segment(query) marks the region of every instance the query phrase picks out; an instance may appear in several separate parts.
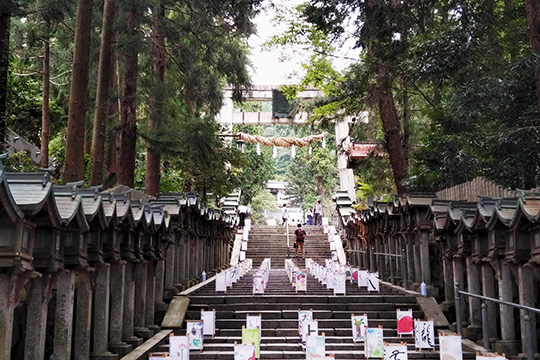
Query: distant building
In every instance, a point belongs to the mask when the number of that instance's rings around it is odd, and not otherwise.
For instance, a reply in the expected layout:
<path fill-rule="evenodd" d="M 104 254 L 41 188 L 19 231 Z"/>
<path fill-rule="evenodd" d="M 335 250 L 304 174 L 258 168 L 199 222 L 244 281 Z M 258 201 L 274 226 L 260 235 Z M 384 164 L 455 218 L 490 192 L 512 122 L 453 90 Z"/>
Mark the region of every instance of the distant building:
<path fill-rule="evenodd" d="M 285 190 L 288 183 L 285 181 L 269 181 L 266 186 L 266 187 L 272 194 L 276 200 L 277 205 L 281 208 L 284 204 L 289 204 L 288 197 L 289 196 L 285 194 Z"/>
<path fill-rule="evenodd" d="M 40 162 L 40 149 L 16 133 L 12 130 L 8 128 L 6 135 L 6 148 L 9 155 L 18 152 L 24 151 L 30 158 L 34 163 L 39 164 Z"/>

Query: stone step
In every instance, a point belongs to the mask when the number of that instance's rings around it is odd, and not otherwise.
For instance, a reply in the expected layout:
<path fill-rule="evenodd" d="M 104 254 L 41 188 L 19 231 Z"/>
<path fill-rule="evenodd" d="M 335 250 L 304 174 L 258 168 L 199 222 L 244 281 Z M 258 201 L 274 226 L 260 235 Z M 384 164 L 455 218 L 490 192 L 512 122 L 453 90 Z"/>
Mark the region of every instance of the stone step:
<path fill-rule="evenodd" d="M 241 329 L 248 314 L 261 314 L 262 320 L 261 359 L 282 359 L 303 360 L 307 357 L 301 346 L 301 340 L 298 334 L 298 309 L 312 309 L 315 317 L 319 322 L 319 333 L 325 333 L 327 354 L 335 354 L 336 359 L 364 359 L 364 344 L 352 342 L 351 314 L 367 314 L 370 326 L 382 326 L 385 340 L 391 343 L 407 342 L 409 359 L 418 359 L 439 360 L 439 351 L 415 351 L 413 336 L 399 337 L 397 333 L 396 309 L 413 309 L 413 318 L 425 318 L 415 297 L 382 284 L 379 293 L 372 293 L 349 282 L 346 287 L 346 295 L 336 295 L 308 274 L 307 292 L 295 292 L 283 267 L 287 253 L 285 227 L 255 226 L 249 234 L 247 257 L 253 260 L 255 269 L 265 257 L 272 259 L 272 268 L 265 294 L 252 295 L 252 276 L 256 269 L 248 273 L 225 293 L 216 293 L 214 284 L 204 286 L 190 295 L 190 304 L 186 315 L 186 319 L 200 319 L 200 310 L 216 309 L 216 337 L 205 337 L 205 351 L 191 351 L 190 358 L 200 360 L 220 359 L 227 360 L 234 358 L 233 350 L 234 342 L 241 343 Z M 308 234 L 308 240 L 305 245 L 306 254 L 321 264 L 331 256 L 327 235 L 322 233 L 322 227 L 304 227 Z M 302 270 L 305 265 L 305 260 L 292 257 L 293 262 Z M 472 360 L 476 354 L 464 353 L 463 360 Z M 289 255 L 295 254 L 292 246 L 289 250 Z M 290 238 L 291 245 L 294 236 Z"/>
<path fill-rule="evenodd" d="M 255 314 L 267 312 L 282 311 L 284 315 L 291 312 L 296 313 L 300 307 L 298 303 L 284 304 L 262 303 L 222 304 L 213 304 L 210 307 L 208 304 L 192 303 L 189 306 L 195 311 L 214 309 L 219 312 L 226 311 L 233 311 L 237 313 L 241 312 L 244 313 Z M 378 313 L 389 312 L 395 314 L 395 304 L 389 303 L 354 303 L 332 304 L 332 310 L 328 310 L 328 303 L 305 303 L 300 305 L 302 309 L 311 309 L 315 312 L 337 311 L 358 314 L 370 313 L 380 314 Z M 370 309 L 364 311 L 364 309 Z"/>
<path fill-rule="evenodd" d="M 267 350 L 261 350 L 260 359 L 277 359 L 300 360 L 305 360 L 306 356 L 304 351 L 300 350 L 279 350 L 275 351 Z M 234 356 L 232 348 L 228 351 L 213 351 L 207 350 L 202 352 L 194 351 L 190 351 L 190 359 L 195 359 L 208 360 L 212 359 L 227 360 L 233 360 Z M 336 359 L 363 359 L 365 358 L 363 350 L 333 350 L 325 352 L 328 354 L 334 354 Z M 408 353 L 408 358 L 414 360 L 427 359 L 438 360 L 439 356 L 438 352 L 432 351 L 417 351 Z M 463 359 L 467 360 L 471 359 L 475 359 L 475 354 L 471 353 L 463 353 Z"/>
<path fill-rule="evenodd" d="M 284 310 L 275 309 L 273 310 L 259 310 L 257 314 L 261 314 L 263 318 L 268 320 L 273 319 L 297 319 L 298 309 Z M 320 310 L 313 310 L 313 317 L 319 319 L 337 319 L 350 321 L 351 315 L 351 311 L 333 311 L 325 308 Z M 252 311 L 246 310 L 237 310 L 237 311 L 221 309 L 217 310 L 216 319 L 238 319 L 245 320 L 246 316 L 249 314 L 253 315 Z M 358 312 L 358 314 L 364 314 L 368 316 L 368 319 L 375 319 L 396 321 L 396 314 L 395 310 L 383 311 L 374 311 L 370 310 Z M 192 310 L 189 310 L 186 315 L 190 319 L 196 319 L 199 317 L 201 308 L 199 308 L 195 305 Z M 424 314 L 419 310 L 417 311 L 413 311 L 413 318 L 419 318 Z"/>

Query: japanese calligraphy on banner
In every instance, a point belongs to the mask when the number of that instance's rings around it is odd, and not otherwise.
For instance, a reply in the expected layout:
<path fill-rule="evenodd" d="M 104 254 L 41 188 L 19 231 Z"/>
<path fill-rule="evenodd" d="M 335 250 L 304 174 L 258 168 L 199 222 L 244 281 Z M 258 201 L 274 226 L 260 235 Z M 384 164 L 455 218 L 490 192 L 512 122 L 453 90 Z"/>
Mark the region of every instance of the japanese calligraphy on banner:
<path fill-rule="evenodd" d="M 316 320 L 312 320 L 304 323 L 302 327 L 302 346 L 305 347 L 307 339 L 309 336 L 318 335 L 318 321 Z"/>
<path fill-rule="evenodd" d="M 390 344 L 386 343 L 385 345 L 384 343 L 384 360 L 406 360 L 408 359 L 407 350 L 407 345 L 405 344 Z"/>
<path fill-rule="evenodd" d="M 397 323 L 397 330 L 399 335 L 409 334 L 413 334 L 414 327 L 413 326 L 413 313 L 411 309 L 405 311 L 399 310 L 396 311 Z"/>
<path fill-rule="evenodd" d="M 358 273 L 358 286 L 361 287 L 368 287 L 368 271 L 366 270 L 359 270 Z"/>
<path fill-rule="evenodd" d="M 169 355 L 178 357 L 179 360 L 189 360 L 189 336 L 185 335 L 186 336 L 175 336 L 173 335 L 169 337 Z"/>
<path fill-rule="evenodd" d="M 313 319 L 313 314 L 311 310 L 307 311 L 303 310 L 299 310 L 298 315 L 298 327 L 300 337 L 302 334 L 302 330 L 303 324 L 309 321 L 312 321 Z"/>
<path fill-rule="evenodd" d="M 463 360 L 462 350 L 461 335 L 449 335 L 447 336 L 439 336 L 440 356 L 440 360 Z"/>
<path fill-rule="evenodd" d="M 353 341 L 355 342 L 360 341 L 365 341 L 365 329 L 367 328 L 368 324 L 368 319 L 367 315 L 356 315 L 352 314 L 351 316 L 352 330 Z"/>
<path fill-rule="evenodd" d="M 186 320 L 186 331 L 189 337 L 189 349 L 203 349 L 203 327 L 204 325 L 202 321 L 196 320 Z"/>
<path fill-rule="evenodd" d="M 433 321 L 419 321 L 417 319 L 414 323 L 414 327 L 415 347 L 417 349 L 433 349 L 435 345 L 434 338 L 434 328 Z"/>
<path fill-rule="evenodd" d="M 365 347 L 366 349 L 366 358 L 383 358 L 384 351 L 383 328 L 367 328 L 366 331 Z"/>
<path fill-rule="evenodd" d="M 367 281 L 368 285 L 367 284 L 368 290 L 369 291 L 379 291 L 379 282 L 378 273 L 368 273 L 368 277 Z"/>

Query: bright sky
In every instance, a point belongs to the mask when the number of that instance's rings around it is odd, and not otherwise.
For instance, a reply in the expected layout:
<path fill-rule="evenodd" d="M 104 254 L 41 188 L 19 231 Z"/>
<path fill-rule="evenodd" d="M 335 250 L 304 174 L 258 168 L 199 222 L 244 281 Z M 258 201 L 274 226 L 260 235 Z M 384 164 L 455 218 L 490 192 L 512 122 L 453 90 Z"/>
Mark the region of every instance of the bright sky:
<path fill-rule="evenodd" d="M 267 51 L 262 48 L 262 44 L 273 36 L 277 35 L 286 30 L 286 26 L 281 24 L 276 24 L 271 21 L 276 16 L 276 12 L 272 9 L 265 9 L 258 14 L 254 21 L 257 28 L 257 34 L 251 36 L 249 41 L 252 51 L 250 58 L 253 65 L 252 74 L 252 82 L 256 85 L 276 85 L 291 84 L 293 81 L 287 78 L 293 71 L 298 71 L 301 69 L 299 59 L 284 61 L 280 61 L 281 51 L 277 50 Z M 292 9 L 303 1 L 300 0 L 293 0 L 289 1 L 275 1 L 282 6 Z"/>
<path fill-rule="evenodd" d="M 280 85 L 297 83 L 303 73 L 301 63 L 307 61 L 309 54 L 299 49 L 284 49 L 268 51 L 262 48 L 262 44 L 270 39 L 272 36 L 280 34 L 286 30 L 286 24 L 277 24 L 271 20 L 276 16 L 276 11 L 267 9 L 260 12 L 258 16 L 254 20 L 257 27 L 257 34 L 250 37 L 249 41 L 252 51 L 250 58 L 253 64 L 252 77 L 253 84 L 258 85 Z M 273 3 L 288 10 L 292 10 L 298 5 L 307 0 L 273 0 Z M 356 58 L 358 57 L 358 51 L 353 49 L 351 43 L 347 43 L 340 48 L 340 55 Z M 342 69 L 351 61 L 342 59 L 336 59 L 338 64 L 335 66 L 339 69 Z"/>

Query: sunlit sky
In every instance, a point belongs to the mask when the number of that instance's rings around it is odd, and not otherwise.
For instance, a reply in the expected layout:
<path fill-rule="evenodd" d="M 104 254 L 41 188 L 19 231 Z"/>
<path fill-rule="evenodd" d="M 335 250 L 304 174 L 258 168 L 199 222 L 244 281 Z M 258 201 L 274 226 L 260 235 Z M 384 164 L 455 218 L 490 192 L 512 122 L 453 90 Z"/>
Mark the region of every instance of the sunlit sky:
<path fill-rule="evenodd" d="M 278 24 L 273 21 L 277 13 L 273 10 L 266 9 L 260 12 L 258 16 L 254 19 L 257 27 L 257 34 L 250 37 L 249 44 L 253 50 L 250 58 L 253 65 L 252 73 L 252 83 L 256 85 L 280 85 L 296 83 L 303 73 L 301 63 L 307 61 L 309 54 L 304 50 L 299 48 L 293 49 L 277 49 L 269 51 L 262 49 L 262 44 L 267 41 L 274 35 L 278 35 L 286 30 L 286 24 Z M 292 10 L 298 5 L 306 1 L 304 0 L 272 0 L 280 8 Z M 347 57 L 358 58 L 358 51 L 353 49 L 351 44 L 346 44 L 340 48 L 340 54 Z M 338 63 L 336 68 L 341 69 L 349 63 L 349 61 L 337 58 Z"/>

